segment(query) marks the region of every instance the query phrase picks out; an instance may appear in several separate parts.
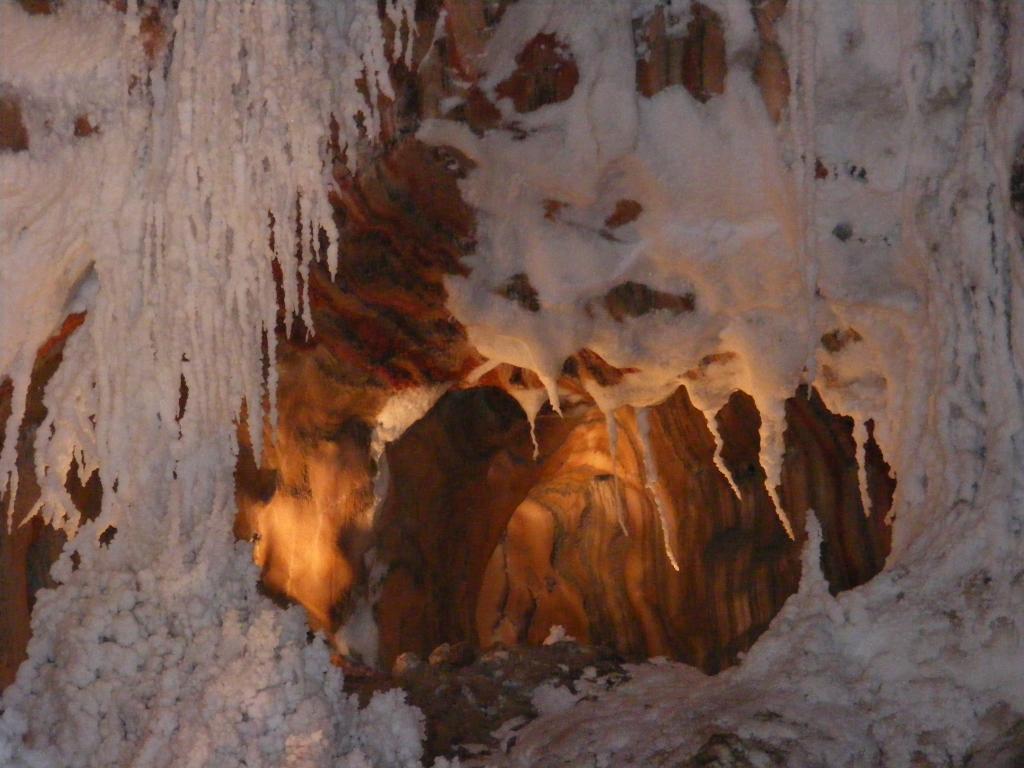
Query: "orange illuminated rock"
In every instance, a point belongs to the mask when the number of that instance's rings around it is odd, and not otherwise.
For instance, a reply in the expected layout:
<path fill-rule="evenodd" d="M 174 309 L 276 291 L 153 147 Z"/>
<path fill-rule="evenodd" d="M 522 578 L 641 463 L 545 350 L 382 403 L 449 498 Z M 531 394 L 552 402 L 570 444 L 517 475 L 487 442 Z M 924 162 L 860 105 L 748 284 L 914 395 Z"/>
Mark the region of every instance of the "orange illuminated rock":
<path fill-rule="evenodd" d="M 368 535 L 372 521 L 368 517 L 373 501 L 373 470 L 369 452 L 370 429 L 364 419 L 379 408 L 381 392 L 342 387 L 317 372 L 315 355 L 310 353 L 282 367 L 282 383 L 279 401 L 280 427 L 266 445 L 263 465 L 256 467 L 245 429 L 241 431 L 239 460 L 236 472 L 238 512 L 234 534 L 253 543 L 254 560 L 262 569 L 262 586 L 272 595 L 301 603 L 307 609 L 311 625 L 318 630 L 335 630 L 347 597 L 358 582 L 364 581 L 363 556 L 371 542 Z"/>
<path fill-rule="evenodd" d="M 563 443 L 576 421 L 546 414 L 538 418 L 537 432 L 541 461 L 534 461 L 529 426 L 516 401 L 496 389 L 486 388 L 453 393 L 443 398 L 429 414 L 386 450 L 391 484 L 375 525 L 377 561 L 387 568 L 376 613 L 380 637 L 380 659 L 386 669 L 401 652 L 412 651 L 425 658 L 441 642 L 476 641 L 475 610 L 484 571 L 512 515 L 532 487 L 560 461 Z"/>
<path fill-rule="evenodd" d="M 788 539 L 771 504 L 759 462 L 758 415 L 749 396 L 736 394 L 718 416 L 726 461 L 743 496 L 739 500 L 714 464 L 712 436 L 682 389 L 649 412 L 651 455 L 647 460 L 633 409 L 617 411 L 618 437 L 615 459 L 610 455 L 605 418 L 593 405 L 578 404 L 561 419 L 549 413 L 538 420 L 539 458 L 532 462 L 525 418 L 512 400 L 491 389 L 450 394 L 388 451 L 392 485 L 376 528 L 378 562 L 389 569 L 377 608 L 381 657 L 385 665 L 404 651 L 424 655 L 438 642 L 474 641 L 482 645 L 540 644 L 557 624 L 583 643 L 608 645 L 629 658 L 664 655 L 685 660 L 712 673 L 735 662 L 765 628 L 799 583 L 801 542 Z M 865 582 L 881 568 L 889 543 L 886 515 L 894 486 L 879 453 L 868 451 L 873 507 L 869 516 L 861 509 L 850 421 L 831 415 L 816 396 L 797 395 L 788 402 L 790 421 L 782 496 L 799 531 L 808 506 L 816 508 L 825 533 L 822 566 L 834 592 Z M 668 521 L 668 546 L 658 511 L 660 504 Z M 665 547 L 670 546 L 680 570 L 674 570 Z"/>

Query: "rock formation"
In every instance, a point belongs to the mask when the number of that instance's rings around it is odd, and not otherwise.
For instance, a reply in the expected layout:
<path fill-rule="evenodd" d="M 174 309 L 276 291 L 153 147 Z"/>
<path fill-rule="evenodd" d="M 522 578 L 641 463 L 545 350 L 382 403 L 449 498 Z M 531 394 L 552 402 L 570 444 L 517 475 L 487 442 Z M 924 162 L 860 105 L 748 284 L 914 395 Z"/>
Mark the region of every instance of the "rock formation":
<path fill-rule="evenodd" d="M 0 765 L 409 765 L 457 754 L 469 765 L 1016 765 L 1021 750 L 1023 569 L 1024 427 L 1020 248 L 1024 231 L 1024 7 L 1012 0 L 640 0 L 590 3 L 555 0 L 223 0 L 0 0 L 0 508 Z"/>
<path fill-rule="evenodd" d="M 461 199 L 458 183 L 473 163 L 456 150 L 426 145 L 413 135 L 421 120 L 440 115 L 463 122 L 474 132 L 522 130 L 505 122 L 477 84 L 483 74 L 474 65 L 505 5 L 473 1 L 420 4 L 412 60 L 390 64 L 396 97 L 379 96 L 381 136 L 368 137 L 355 173 L 336 155 L 334 208 L 341 260 L 333 278 L 323 262 L 310 264 L 308 291 L 313 327 L 278 325 L 279 424 L 268 431 L 262 463 L 255 463 L 243 417 L 239 433 L 237 537 L 252 542 L 266 592 L 305 605 L 313 628 L 333 634 L 368 605 L 380 632 L 376 649 L 359 649 L 386 668 L 407 650 L 425 656 L 441 642 L 539 644 L 557 624 L 585 643 L 606 644 L 628 658 L 667 655 L 715 672 L 731 664 L 753 643 L 798 584 L 802 534 L 790 540 L 776 516 L 759 460 L 759 416 L 751 399 L 738 391 L 716 417 L 727 479 L 714 460 L 714 439 L 683 387 L 643 415 L 628 407 L 602 414 L 590 388 L 616 385 L 633 371 L 616 369 L 587 348 L 565 362 L 558 387 L 569 394 L 560 417 L 546 407 L 532 426 L 518 403 L 543 397 L 540 381 L 529 371 L 505 365 L 473 378 L 483 360 L 446 307 L 445 275 L 466 274 L 463 257 L 475 250 L 475 214 Z M 862 509 L 851 424 L 805 388 L 788 399 L 782 503 L 797 532 L 808 509 L 814 509 L 824 529 L 822 564 L 834 593 L 864 583 L 881 569 L 888 551 L 893 480 L 877 443 L 869 443 L 867 473 L 872 508 Z M 696 2 L 689 22 L 681 32 L 660 7 L 633 30 L 646 55 L 637 59 L 636 87 L 645 97 L 678 83 L 701 103 L 723 94 L 726 67 L 721 18 Z M 31 597 L 60 545 L 37 520 L 3 535 L 4 595 L 5 680 L 10 680 L 25 645 Z M 494 89 L 522 114 L 569 98 L 578 80 L 572 49 L 552 35 L 537 35 L 516 55 L 517 70 Z M 752 72 L 776 121 L 789 90 L 786 63 L 773 29 L 787 3 L 776 0 L 752 5 L 762 45 Z M 451 390 L 380 457 L 371 446 L 376 417 L 390 396 L 421 386 Z M 603 309 L 619 323 L 653 313 L 692 313 L 695 297 L 626 281 L 604 296 Z M 46 377 L 59 362 L 61 343 L 80 321 L 73 316 L 39 355 L 30 406 L 20 431 L 19 458 L 27 470 Z M 16 101 L 0 101 L 0 132 L 5 150 L 22 150 L 29 142 Z M 516 274 L 494 294 L 532 312 L 540 306 L 528 274 Z M 641 214 L 639 203 L 621 199 L 603 224 L 607 238 Z M 14 499 L 15 522 L 35 503 L 30 480 Z M 374 502 L 374 481 L 384 459 L 390 479 L 384 497 Z M 79 493 L 84 509 L 97 508 L 95 477 Z M 146 17 L 149 40 L 162 38 L 158 7 Z M 431 49 L 425 45 L 443 10 L 446 36 Z M 566 204 L 551 200 L 546 215 L 559 218 Z M 75 136 L 93 130 L 84 116 Z M 384 19 L 385 34 L 394 41 L 395 27 Z"/>

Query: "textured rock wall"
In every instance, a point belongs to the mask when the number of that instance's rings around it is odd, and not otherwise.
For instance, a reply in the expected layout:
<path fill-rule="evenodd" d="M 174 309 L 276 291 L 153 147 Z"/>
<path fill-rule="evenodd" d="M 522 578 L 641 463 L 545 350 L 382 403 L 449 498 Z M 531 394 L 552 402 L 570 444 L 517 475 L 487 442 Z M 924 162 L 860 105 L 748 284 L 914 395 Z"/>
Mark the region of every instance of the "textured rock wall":
<path fill-rule="evenodd" d="M 703 417 L 681 389 L 650 412 L 650 440 L 658 483 L 650 479 L 635 413 L 626 407 L 617 413 L 616 458 L 612 462 L 605 416 L 584 402 L 561 418 L 548 411 L 537 420 L 539 458 L 532 460 L 527 421 L 516 403 L 493 388 L 451 394 L 388 450 L 392 487 L 378 520 L 379 557 L 389 568 L 377 610 L 383 664 L 406 650 L 425 656 L 438 643 L 465 641 L 482 645 L 543 642 L 555 624 L 583 643 L 607 645 L 626 657 L 663 655 L 686 660 L 712 673 L 732 663 L 762 632 L 799 582 L 801 540 L 789 540 L 774 511 L 758 459 L 758 415 L 749 398 L 737 392 L 719 416 L 726 462 L 742 495 L 738 500 L 713 461 L 713 441 Z M 803 393 L 791 399 L 782 499 L 800 531 L 806 509 L 814 508 L 827 535 L 821 563 L 835 593 L 864 582 L 881 569 L 889 542 L 886 520 L 894 486 L 879 451 L 868 453 L 872 505 L 867 515 L 861 505 L 850 421 L 830 414 L 818 400 Z M 666 512 L 671 547 L 681 568 L 676 572 L 667 557 L 657 505 Z"/>
<path fill-rule="evenodd" d="M 465 273 L 461 258 L 475 249 L 473 212 L 460 198 L 457 183 L 472 164 L 456 151 L 425 146 L 412 135 L 422 119 L 437 116 L 461 120 L 474 132 L 522 130 L 506 122 L 477 84 L 483 75 L 476 64 L 505 3 L 420 2 L 413 56 L 391 65 L 396 98 L 379 95 L 381 136 L 364 138 L 355 174 L 349 171 L 335 142 L 335 216 L 341 234 L 339 271 L 333 280 L 323 264 L 311 264 L 309 294 L 315 333 L 278 323 L 279 425 L 257 467 L 244 429 L 240 431 L 237 535 L 252 542 L 268 593 L 306 605 L 314 628 L 335 631 L 373 590 L 382 664 L 408 649 L 426 654 L 440 641 L 541 642 L 554 623 L 584 641 L 609 644 L 625 655 L 669 654 L 713 671 L 732 663 L 766 626 L 799 580 L 799 542 L 788 539 L 777 520 L 758 463 L 757 412 L 740 393 L 718 415 L 724 458 L 742 495 L 738 499 L 713 462 L 709 429 L 682 389 L 650 412 L 650 441 L 659 484 L 648 476 L 635 412 L 624 408 L 615 415 L 619 436 L 613 461 L 605 421 L 587 387 L 617 384 L 627 375 L 585 348 L 566 361 L 559 387 L 568 394 L 565 419 L 544 411 L 536 422 L 539 459 L 533 460 L 529 426 L 518 404 L 500 391 L 535 398 L 541 384 L 532 373 L 503 365 L 475 381 L 469 375 L 482 361 L 445 305 L 444 275 Z M 789 400 L 786 464 L 781 496 L 798 532 L 805 509 L 815 508 L 824 528 L 823 566 L 834 591 L 862 583 L 881 568 L 889 544 L 887 512 L 894 486 L 877 445 L 869 449 L 870 516 L 861 509 L 850 424 L 804 393 Z M 677 83 L 702 102 L 723 93 L 725 68 L 722 23 L 713 11 L 695 2 L 690 23 L 675 33 L 661 8 L 635 25 L 636 42 L 650 52 L 637 63 L 637 91 L 648 96 Z M 32 592 L 59 542 L 37 521 L 0 539 L 3 573 L 5 675 L 8 680 L 23 652 Z M 522 113 L 569 98 L 578 80 L 572 51 L 551 35 L 538 35 L 516 57 L 518 69 L 495 89 Z M 439 384 L 455 389 L 387 452 L 392 486 L 374 518 L 370 437 L 375 416 L 389 396 L 410 387 Z M 773 26 L 786 10 L 784 0 L 751 3 L 761 42 L 752 71 L 776 120 L 788 97 L 790 76 Z M 648 313 L 693 311 L 693 299 L 626 282 L 604 296 L 604 308 L 619 322 Z M 20 431 L 27 471 L 46 378 L 55 367 L 71 321 L 40 354 L 29 414 Z M 0 100 L 2 149 L 20 151 L 29 143 L 16 103 Z M 535 311 L 538 296 L 524 273 L 495 288 L 496 297 Z M 604 223 L 608 236 L 641 213 L 635 202 L 622 199 Z M 146 16 L 146 41 L 167 38 L 158 7 Z M 32 483 L 26 481 L 15 503 L 15 521 L 32 507 Z M 668 562 L 657 504 L 663 508 L 678 572 Z M 84 508 L 98 508 L 97 481 L 81 492 Z M 429 47 L 442 8 L 446 35 Z M 565 204 L 551 200 L 547 214 L 558 217 Z M 1 410 L 11 395 L 0 390 Z"/>

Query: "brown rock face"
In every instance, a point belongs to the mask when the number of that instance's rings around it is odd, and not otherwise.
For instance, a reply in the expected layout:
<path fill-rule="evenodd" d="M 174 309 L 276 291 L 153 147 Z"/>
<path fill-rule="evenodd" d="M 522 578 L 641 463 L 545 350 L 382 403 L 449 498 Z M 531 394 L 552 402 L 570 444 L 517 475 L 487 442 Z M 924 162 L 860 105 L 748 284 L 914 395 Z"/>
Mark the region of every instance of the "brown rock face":
<path fill-rule="evenodd" d="M 509 78 L 498 84 L 495 90 L 499 96 L 511 99 L 518 113 L 530 112 L 548 104 L 564 101 L 570 98 L 579 80 L 579 73 L 568 47 L 558 41 L 553 35 L 542 33 L 534 37 L 516 57 L 517 69 Z"/>
<path fill-rule="evenodd" d="M 725 79 L 728 67 L 723 23 L 717 13 L 699 2 L 692 2 L 685 34 L 669 33 L 668 28 L 677 26 L 679 19 L 671 17 L 671 11 L 659 5 L 648 14 L 634 20 L 634 34 L 638 47 L 636 73 L 637 91 L 648 98 L 673 85 L 683 85 L 692 96 L 703 103 L 725 92 Z M 791 88 L 786 58 L 774 27 L 786 11 L 787 0 L 751 0 L 751 11 L 757 28 L 760 44 L 751 75 L 761 91 L 766 108 L 773 121 L 778 122 L 787 104 Z"/>
<path fill-rule="evenodd" d="M 457 191 L 456 180 L 465 173 L 467 161 L 452 150 L 432 148 L 410 138 L 393 143 L 386 152 L 354 176 L 339 169 L 336 174 L 340 191 L 333 199 L 341 239 L 339 243 L 340 258 L 337 275 L 332 279 L 325 265 L 317 262 L 310 267 L 310 302 L 316 332 L 311 342 L 298 342 L 306 335 L 300 326 L 287 342 L 285 356 L 315 354 L 329 377 L 344 385 L 395 389 L 417 384 L 455 380 L 480 361 L 466 343 L 464 329 L 449 315 L 442 279 L 445 274 L 464 273 L 460 255 L 473 248 L 473 217 Z M 283 317 L 277 332 L 283 334 Z"/>
<path fill-rule="evenodd" d="M 714 95 L 724 94 L 726 69 L 725 52 L 725 41 L 722 22 L 718 14 L 699 2 L 693 2 L 691 6 L 692 18 L 687 28 L 687 33 L 683 40 L 682 61 L 682 81 L 687 90 L 699 101 L 706 102 Z"/>
<path fill-rule="evenodd" d="M 400 652 L 412 651 L 425 658 L 441 642 L 476 641 L 475 613 L 485 569 L 514 512 L 533 487 L 563 459 L 562 447 L 576 420 L 541 415 L 536 426 L 541 460 L 532 461 L 533 448 L 528 425 L 516 401 L 497 389 L 488 388 L 452 393 L 441 400 L 428 417 L 417 423 L 386 452 L 392 484 L 375 526 L 379 561 L 388 568 L 377 609 L 381 662 L 386 669 Z"/>
<path fill-rule="evenodd" d="M 737 393 L 719 415 L 724 457 L 742 494 L 738 500 L 713 462 L 714 443 L 703 417 L 681 389 L 649 413 L 651 455 L 647 460 L 635 413 L 627 407 L 617 411 L 618 440 L 613 461 L 604 415 L 584 404 L 560 419 L 548 413 L 538 419 L 539 458 L 532 462 L 525 418 L 507 395 L 477 390 L 450 395 L 388 451 L 392 488 L 378 522 L 379 557 L 390 569 L 377 610 L 384 665 L 406 650 L 422 655 L 439 642 L 472 641 L 481 645 L 541 643 L 556 624 L 583 643 L 605 645 L 630 658 L 667 654 L 714 672 L 730 664 L 754 642 L 799 583 L 801 542 L 787 537 L 772 506 L 758 459 L 758 415 L 749 397 Z M 872 453 L 875 505 L 869 518 L 860 506 L 850 422 L 828 413 L 818 398 L 791 398 L 783 497 L 799 531 L 808 503 L 827 512 L 818 515 L 827 536 L 822 565 L 835 592 L 864 582 L 880 569 L 888 548 L 888 528 L 883 521 L 893 490 L 880 456 Z M 680 569 L 674 570 L 665 548 L 670 547 Z M 481 549 L 492 552 L 482 568 Z"/>
<path fill-rule="evenodd" d="M 15 98 L 0 94 L 0 151 L 23 151 L 28 149 L 29 141 L 27 130 L 24 124 L 20 102 Z"/>
<path fill-rule="evenodd" d="M 19 3 L 26 12 L 33 15 L 43 15 L 53 13 L 56 9 L 57 3 L 52 0 L 18 0 Z"/>
<path fill-rule="evenodd" d="M 330 631 L 338 626 L 339 612 L 356 585 L 365 581 L 362 558 L 369 544 L 366 513 L 373 499 L 372 468 L 369 452 L 370 429 L 361 416 L 379 409 L 380 392 L 343 386 L 318 373 L 315 352 L 284 368 L 289 395 L 279 403 L 280 428 L 265 448 L 263 465 L 257 468 L 244 429 L 236 472 L 238 512 L 234 534 L 253 543 L 254 560 L 262 569 L 262 586 L 273 597 L 300 602 L 307 610 L 312 628 Z"/>
<path fill-rule="evenodd" d="M 635 221 L 639 217 L 643 210 L 642 206 L 634 200 L 626 199 L 621 199 L 616 202 L 614 210 L 605 220 L 605 226 L 611 229 L 615 229 Z"/>
<path fill-rule="evenodd" d="M 690 9 L 691 16 L 684 34 L 668 34 L 669 22 L 675 23 L 679 19 L 669 18 L 670 11 L 659 5 L 648 15 L 636 20 L 633 33 L 642 47 L 642 51 L 637 60 L 637 90 L 647 98 L 672 85 L 683 85 L 697 101 L 706 102 L 713 96 L 724 93 L 727 68 L 724 30 L 720 16 L 702 3 L 692 1 Z"/>
<path fill-rule="evenodd" d="M 1010 183 L 1010 197 L 1011 207 L 1018 216 L 1024 218 L 1024 144 L 1022 144 L 1013 163 L 1011 170 Z"/>
<path fill-rule="evenodd" d="M 539 296 L 536 290 L 529 281 L 528 276 L 524 273 L 515 273 L 501 287 L 495 290 L 496 294 L 515 302 L 525 309 L 532 312 L 538 312 L 540 308 Z"/>
<path fill-rule="evenodd" d="M 369 443 L 372 420 L 390 394 L 407 386 L 457 380 L 479 363 L 460 326 L 445 309 L 444 274 L 463 271 L 458 256 L 472 246 L 472 219 L 454 184 L 463 169 L 461 157 L 402 138 L 356 175 L 338 169 L 339 192 L 333 199 L 341 237 L 339 266 L 333 280 L 323 262 L 310 265 L 309 297 L 316 332 L 308 341 L 300 322 L 286 338 L 282 314 L 278 327 L 279 431 L 266 434 L 264 464 L 256 467 L 246 431 L 240 432 L 236 535 L 254 542 L 254 557 L 263 570 L 263 585 L 270 594 L 304 604 L 316 629 L 334 630 L 347 614 L 350 597 L 367 587 L 363 556 L 369 546 L 374 472 Z"/>

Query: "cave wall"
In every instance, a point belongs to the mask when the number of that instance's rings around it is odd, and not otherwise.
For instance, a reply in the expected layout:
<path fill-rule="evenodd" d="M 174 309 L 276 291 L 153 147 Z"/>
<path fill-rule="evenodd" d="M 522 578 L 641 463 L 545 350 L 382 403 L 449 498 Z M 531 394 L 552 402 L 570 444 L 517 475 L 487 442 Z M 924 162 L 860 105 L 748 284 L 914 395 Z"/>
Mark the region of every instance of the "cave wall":
<path fill-rule="evenodd" d="M 422 385 L 537 389 L 526 371 L 499 369 L 474 382 L 469 374 L 483 361 L 445 305 L 444 276 L 466 272 L 461 258 L 476 248 L 473 216 L 456 186 L 473 163 L 455 150 L 426 146 L 412 135 L 422 119 L 439 116 L 463 121 L 473 132 L 514 131 L 476 84 L 484 74 L 474 64 L 506 6 L 502 2 L 422 3 L 417 8 L 418 35 L 410 61 L 390 64 L 395 96 L 378 95 L 381 136 L 365 137 L 356 173 L 349 170 L 335 141 L 335 219 L 341 235 L 339 271 L 332 278 L 323 262 L 309 265 L 309 299 L 315 332 L 278 322 L 279 430 L 265 429 L 266 452 L 257 466 L 244 428 L 240 429 L 237 536 L 252 542 L 267 593 L 306 605 L 313 627 L 333 632 L 346 621 L 370 578 L 365 558 L 372 548 L 388 569 L 378 606 L 381 660 L 448 640 L 539 642 L 556 622 L 584 641 L 610 643 L 627 655 L 666 653 L 713 670 L 732 662 L 765 626 L 797 583 L 796 543 L 781 532 L 756 461 L 756 413 L 739 397 L 720 413 L 724 458 L 743 494 L 739 500 L 711 462 L 707 426 L 681 390 L 651 411 L 651 442 L 680 572 L 667 563 L 633 412 L 616 414 L 621 436 L 613 463 L 603 416 L 596 411 L 582 378 L 610 387 L 626 376 L 585 348 L 568 361 L 561 385 L 581 400 L 575 415 L 538 417 L 539 462 L 532 462 L 529 428 L 521 413 L 473 391 L 454 394 L 478 405 L 419 423 L 387 455 L 394 483 L 375 520 L 370 513 L 376 467 L 368 446 L 375 416 L 391 393 Z M 812 506 L 825 527 L 824 567 L 834 590 L 861 584 L 881 567 L 889 544 L 885 512 L 892 482 L 875 446 L 868 475 L 875 504 L 870 517 L 862 515 L 849 433 L 814 396 L 790 400 L 783 500 L 794 522 Z M 677 83 L 703 103 L 722 93 L 725 67 L 721 19 L 697 2 L 691 24 L 670 33 L 660 8 L 633 31 L 652 53 L 637 64 L 637 90 L 647 97 Z M 551 36 L 540 35 L 523 47 L 516 72 L 497 88 L 523 114 L 568 98 L 577 82 L 572 52 Z M 23 648 L 31 593 L 23 574 L 44 571 L 27 542 L 50 535 L 35 522 L 4 539 L 9 649 Z M 789 88 L 787 67 L 773 28 L 787 4 L 774 0 L 752 6 L 761 42 L 753 73 L 776 120 Z M 629 282 L 604 297 L 604 308 L 620 323 L 653 312 L 692 311 L 692 300 Z M 537 298 L 526 274 L 495 290 L 495 296 L 532 312 Z M 24 150 L 29 140 L 11 105 L 4 106 L 11 151 Z M 610 233 L 639 213 L 622 200 L 604 224 Z M 428 56 L 430 32 L 443 8 L 447 35 Z M 147 39 L 159 39 L 163 23 L 158 6 L 146 18 Z M 31 410 L 20 431 L 26 447 L 42 417 Z M 15 517 L 31 505 L 31 482 L 15 502 Z M 480 415 L 498 421 L 497 436 L 480 431 Z M 619 495 L 630 536 L 620 536 Z M 22 652 L 14 650 L 7 668 L 13 670 Z M 41 408 L 42 381 L 32 395 Z"/>

